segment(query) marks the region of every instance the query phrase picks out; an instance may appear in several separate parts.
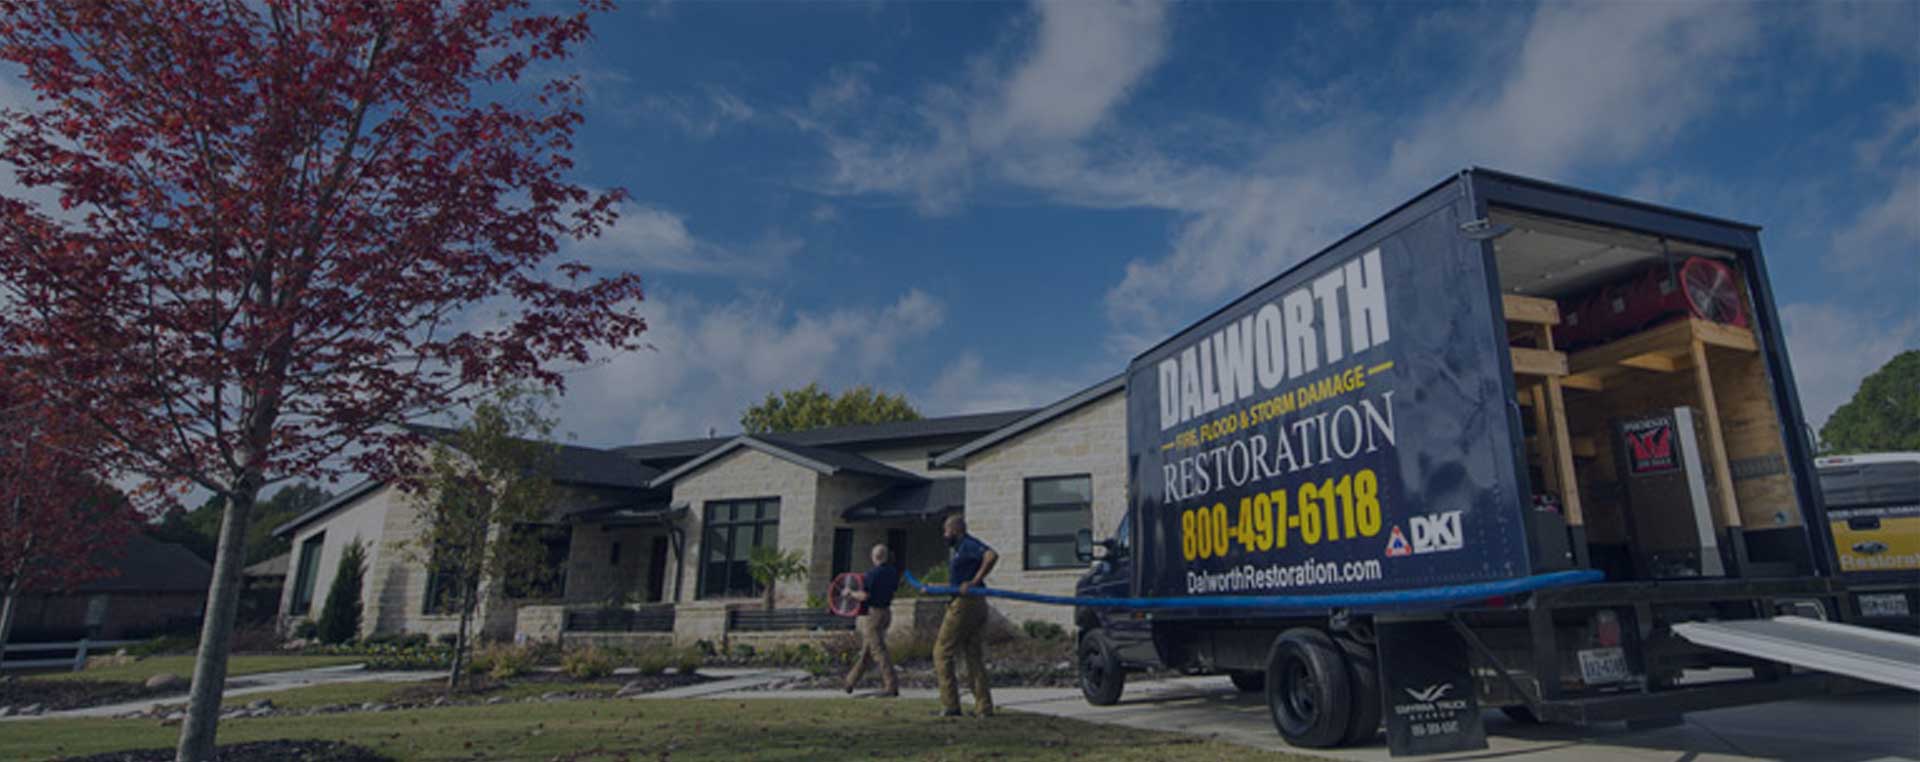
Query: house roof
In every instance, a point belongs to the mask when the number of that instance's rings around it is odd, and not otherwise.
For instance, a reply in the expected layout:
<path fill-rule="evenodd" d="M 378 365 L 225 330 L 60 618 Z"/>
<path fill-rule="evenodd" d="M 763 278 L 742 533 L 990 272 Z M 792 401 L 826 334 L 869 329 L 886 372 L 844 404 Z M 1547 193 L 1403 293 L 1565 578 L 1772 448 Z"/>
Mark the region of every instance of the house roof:
<path fill-rule="evenodd" d="M 886 465 L 857 454 L 800 444 L 787 439 L 764 435 L 741 435 L 661 475 L 652 481 L 650 487 L 661 488 L 741 448 L 753 449 L 826 475 L 835 475 L 843 472 L 908 482 L 924 481 L 924 477 Z"/>
<path fill-rule="evenodd" d="M 243 577 L 253 578 L 258 577 L 284 577 L 289 573 L 291 552 L 281 554 L 248 566 L 243 569 Z"/>
<path fill-rule="evenodd" d="M 772 435 L 787 442 L 804 446 L 847 446 L 872 445 L 893 442 L 985 434 L 1032 413 L 1032 408 L 1006 411 L 930 418 L 909 421 L 827 427 Z M 610 450 L 627 457 L 645 461 L 697 457 L 727 444 L 737 438 L 732 436 L 633 445 Z"/>
<path fill-rule="evenodd" d="M 556 482 L 568 484 L 644 489 L 650 481 L 659 475 L 659 470 L 613 451 L 574 445 L 549 443 L 555 448 L 551 464 L 552 476 Z M 410 423 L 406 428 L 452 447 L 455 429 Z"/>
<path fill-rule="evenodd" d="M 124 592 L 159 592 L 206 593 L 212 578 L 212 568 L 208 563 L 181 545 L 162 542 L 144 534 L 135 533 L 121 548 L 118 558 L 102 559 L 113 571 L 109 575 L 74 587 L 71 592 L 77 594 Z"/>
<path fill-rule="evenodd" d="M 368 479 L 327 501 L 272 529 L 271 534 L 276 537 L 284 537 L 304 526 L 352 503 L 384 486 L 386 482 L 376 479 Z"/>
<path fill-rule="evenodd" d="M 933 465 L 939 468 L 963 466 L 966 458 L 1002 443 L 1097 400 L 1125 389 L 1125 374 L 1118 374 L 1073 394 L 1060 401 L 1019 418 L 1000 428 L 934 458 Z"/>
<path fill-rule="evenodd" d="M 931 518 L 962 509 L 965 501 L 965 478 L 951 477 L 911 484 L 899 485 L 857 503 L 842 512 L 842 518 L 851 521 L 876 521 Z"/>

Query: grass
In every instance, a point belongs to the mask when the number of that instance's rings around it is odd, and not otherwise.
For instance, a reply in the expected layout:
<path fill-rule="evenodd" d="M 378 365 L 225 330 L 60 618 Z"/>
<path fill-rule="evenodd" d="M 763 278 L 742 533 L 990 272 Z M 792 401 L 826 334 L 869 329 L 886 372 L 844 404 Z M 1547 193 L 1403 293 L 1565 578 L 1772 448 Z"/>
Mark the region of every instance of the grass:
<path fill-rule="evenodd" d="M 181 655 L 147 657 L 131 664 L 72 672 L 53 673 L 32 677 L 37 680 L 85 680 L 142 682 L 156 674 L 171 673 L 190 680 L 193 670 L 194 655 Z M 228 677 L 244 675 L 360 663 L 366 660 L 364 656 L 308 655 L 293 654 L 292 655 L 239 655 L 229 658 Z"/>
<path fill-rule="evenodd" d="M 668 759 L 685 762 L 749 759 L 773 761 L 903 759 L 949 762 L 980 759 L 1063 760 L 1100 758 L 1103 762 L 1298 761 L 1314 758 L 1253 750 L 1189 736 L 1096 725 L 1066 719 L 1010 712 L 988 719 L 942 719 L 929 716 L 937 705 L 930 701 L 793 700 L 787 699 L 658 701 L 610 700 L 438 708 L 376 713 L 229 720 L 220 725 L 222 743 L 285 739 L 343 740 L 367 746 L 400 760 L 607 760 Z M 8 756 L 33 761 L 138 748 L 171 748 L 179 729 L 144 720 L 50 720 L 6 724 Z"/>

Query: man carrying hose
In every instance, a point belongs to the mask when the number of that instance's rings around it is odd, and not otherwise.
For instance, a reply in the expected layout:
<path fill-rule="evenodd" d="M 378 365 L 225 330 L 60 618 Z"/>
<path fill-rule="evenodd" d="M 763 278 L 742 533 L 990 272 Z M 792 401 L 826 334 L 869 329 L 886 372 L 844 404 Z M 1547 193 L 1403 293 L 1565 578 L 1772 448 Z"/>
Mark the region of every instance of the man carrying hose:
<path fill-rule="evenodd" d="M 886 642 L 886 635 L 891 623 L 890 605 L 900 580 L 900 573 L 891 563 L 890 552 L 884 544 L 876 544 L 870 552 L 873 567 L 862 576 L 863 589 L 850 592 L 849 597 L 861 602 L 858 612 L 857 626 L 862 642 L 862 652 L 845 680 L 844 690 L 851 695 L 871 662 L 881 671 L 882 691 L 876 697 L 890 698 L 898 696 L 897 673 Z"/>
<path fill-rule="evenodd" d="M 936 676 L 943 708 L 938 715 L 945 717 L 956 717 L 962 715 L 955 673 L 956 656 L 964 656 L 972 684 L 976 715 L 983 717 L 992 716 L 993 706 L 984 655 L 984 638 L 989 609 L 983 597 L 967 595 L 974 587 L 981 587 L 998 560 L 998 554 L 984 543 L 967 533 L 965 519 L 956 513 L 945 520 L 943 534 L 952 550 L 949 566 L 949 581 L 959 592 L 948 605 L 933 651 Z"/>

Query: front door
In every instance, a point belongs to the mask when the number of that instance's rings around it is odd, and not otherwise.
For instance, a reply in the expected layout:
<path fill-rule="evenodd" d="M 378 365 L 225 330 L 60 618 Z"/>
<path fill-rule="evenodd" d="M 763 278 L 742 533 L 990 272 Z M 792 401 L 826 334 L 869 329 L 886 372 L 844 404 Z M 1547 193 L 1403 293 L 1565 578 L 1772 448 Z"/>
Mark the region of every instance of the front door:
<path fill-rule="evenodd" d="M 664 600 L 664 582 L 666 577 L 669 542 L 666 536 L 652 538 L 647 577 L 647 602 L 659 602 Z"/>

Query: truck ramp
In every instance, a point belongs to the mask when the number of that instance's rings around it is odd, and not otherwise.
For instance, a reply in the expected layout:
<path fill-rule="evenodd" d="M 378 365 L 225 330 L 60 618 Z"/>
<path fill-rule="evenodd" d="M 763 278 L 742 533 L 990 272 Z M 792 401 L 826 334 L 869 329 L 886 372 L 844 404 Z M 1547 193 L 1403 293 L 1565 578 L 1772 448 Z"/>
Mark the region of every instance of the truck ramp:
<path fill-rule="evenodd" d="M 1675 624 L 1671 629 L 1683 638 L 1697 645 L 1920 692 L 1920 637 L 1795 616 L 1784 616 L 1770 619 Z"/>

